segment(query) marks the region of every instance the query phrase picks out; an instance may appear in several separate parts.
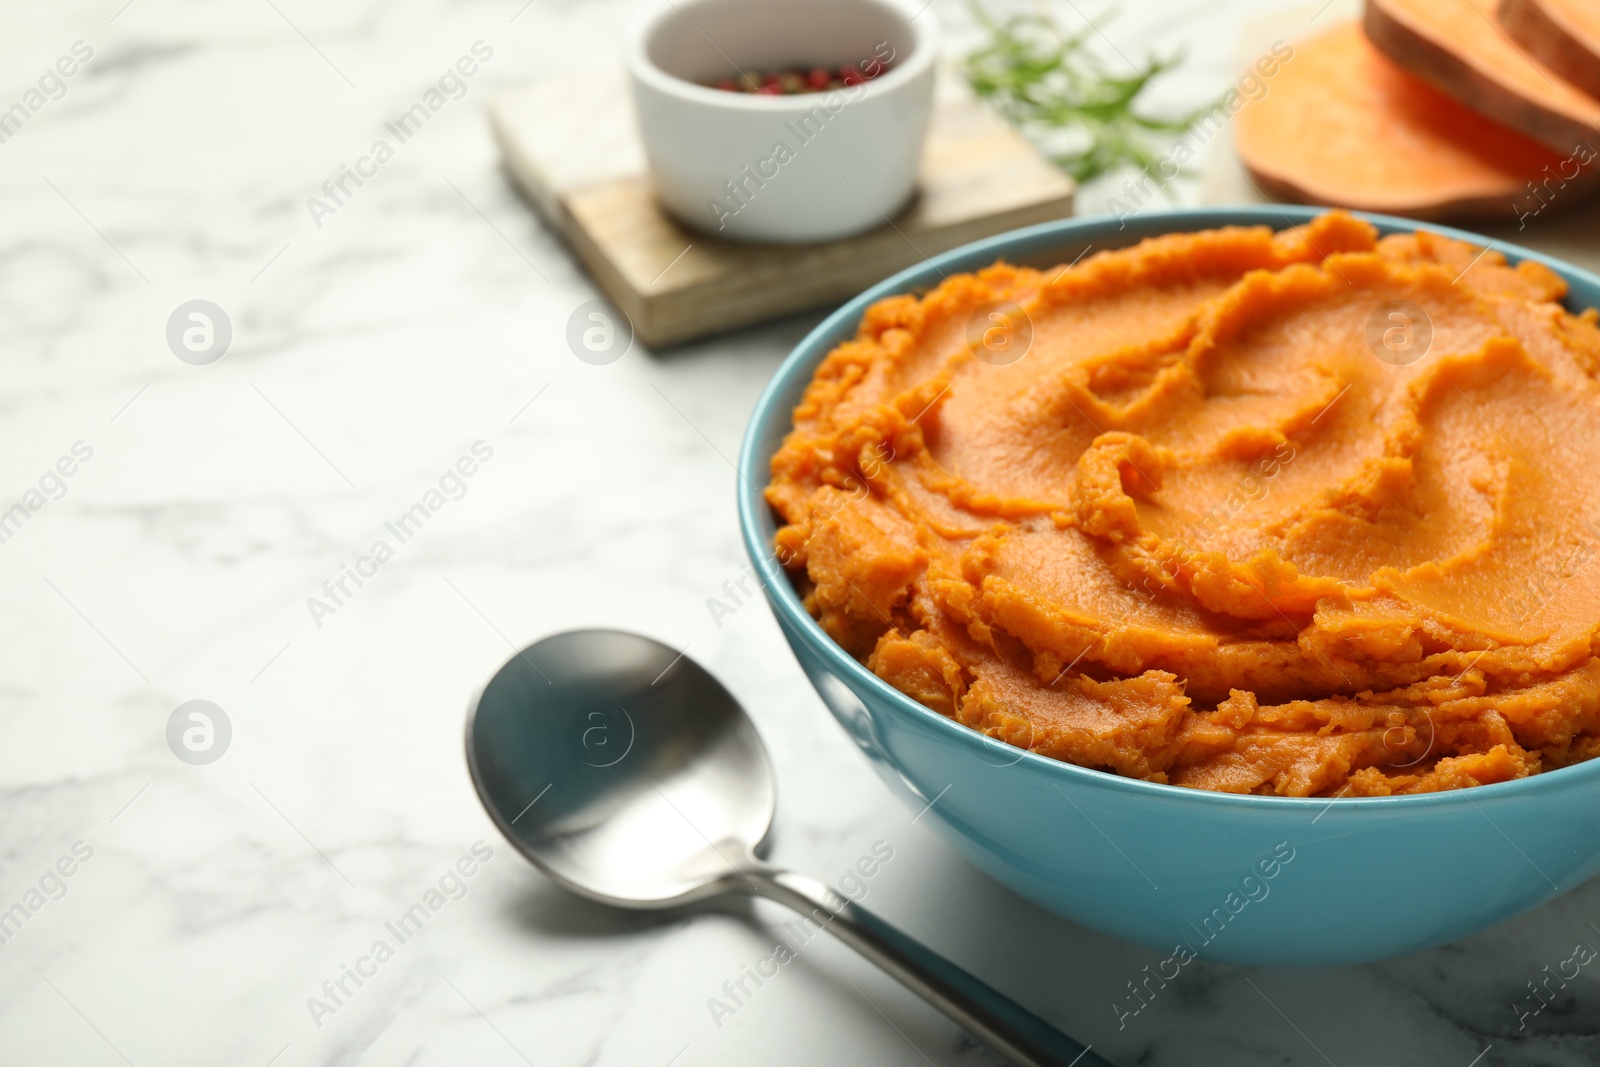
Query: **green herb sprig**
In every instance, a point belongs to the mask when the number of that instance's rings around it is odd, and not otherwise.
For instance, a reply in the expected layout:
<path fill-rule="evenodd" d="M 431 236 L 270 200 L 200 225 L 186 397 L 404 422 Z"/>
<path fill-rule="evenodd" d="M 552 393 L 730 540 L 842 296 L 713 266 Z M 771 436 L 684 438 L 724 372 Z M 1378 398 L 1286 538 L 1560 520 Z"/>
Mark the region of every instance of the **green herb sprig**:
<path fill-rule="evenodd" d="M 1048 14 L 1016 14 L 998 20 L 974 0 L 968 5 L 989 35 L 988 42 L 965 57 L 962 71 L 976 94 L 1045 148 L 1053 161 L 1082 183 L 1128 166 L 1155 172 L 1162 159 L 1156 150 L 1157 134 L 1182 135 L 1213 108 L 1210 104 L 1184 116 L 1167 120 L 1140 113 L 1137 100 L 1154 79 L 1181 63 L 1181 55 L 1149 58 L 1129 76 L 1109 72 L 1090 50 L 1089 39 L 1100 31 L 1093 20 L 1077 33 L 1067 32 Z"/>

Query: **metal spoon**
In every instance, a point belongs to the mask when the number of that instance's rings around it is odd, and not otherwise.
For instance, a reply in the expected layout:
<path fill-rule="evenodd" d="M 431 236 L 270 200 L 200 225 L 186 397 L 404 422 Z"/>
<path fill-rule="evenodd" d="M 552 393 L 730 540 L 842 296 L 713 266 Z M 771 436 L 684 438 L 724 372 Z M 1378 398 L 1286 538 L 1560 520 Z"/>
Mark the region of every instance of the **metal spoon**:
<path fill-rule="evenodd" d="M 1018 1067 L 1109 1067 L 1099 1058 L 1005 996 L 810 877 L 769 866 L 754 854 L 770 828 L 777 800 L 773 776 L 762 741 L 738 702 L 711 674 L 671 647 L 621 631 L 587 630 L 558 634 L 533 644 L 508 661 L 470 704 L 466 726 L 466 755 L 474 786 L 491 818 L 515 848 L 558 883 L 579 894 L 618 907 L 659 910 L 736 892 L 764 896 L 811 918 Z"/>

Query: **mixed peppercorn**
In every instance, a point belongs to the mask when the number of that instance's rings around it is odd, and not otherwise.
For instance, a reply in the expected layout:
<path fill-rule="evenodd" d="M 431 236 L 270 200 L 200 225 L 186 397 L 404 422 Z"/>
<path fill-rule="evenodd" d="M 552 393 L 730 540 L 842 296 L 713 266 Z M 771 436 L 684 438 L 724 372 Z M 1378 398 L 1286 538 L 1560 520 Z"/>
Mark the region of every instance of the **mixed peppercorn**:
<path fill-rule="evenodd" d="M 736 76 L 708 83 L 709 87 L 725 91 L 764 95 L 789 95 L 820 92 L 854 86 L 881 76 L 889 70 L 888 65 L 875 59 L 870 59 L 859 64 L 842 66 L 836 69 L 823 67 L 764 72 L 746 71 Z"/>

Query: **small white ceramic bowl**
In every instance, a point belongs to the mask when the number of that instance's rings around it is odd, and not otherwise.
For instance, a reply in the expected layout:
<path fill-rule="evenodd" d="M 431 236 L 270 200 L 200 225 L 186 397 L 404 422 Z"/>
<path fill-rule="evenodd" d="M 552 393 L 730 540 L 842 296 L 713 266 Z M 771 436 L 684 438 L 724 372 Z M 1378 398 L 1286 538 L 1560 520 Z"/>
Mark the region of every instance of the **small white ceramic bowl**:
<path fill-rule="evenodd" d="M 643 10 L 628 29 L 625 56 L 642 139 L 659 198 L 667 210 L 689 227 L 736 241 L 802 243 L 838 238 L 882 225 L 911 201 L 932 103 L 938 32 L 933 13 L 888 0 L 663 0 Z M 741 72 L 856 65 L 875 58 L 887 64 L 888 72 L 854 86 L 823 92 L 771 97 L 720 90 L 705 85 Z"/>

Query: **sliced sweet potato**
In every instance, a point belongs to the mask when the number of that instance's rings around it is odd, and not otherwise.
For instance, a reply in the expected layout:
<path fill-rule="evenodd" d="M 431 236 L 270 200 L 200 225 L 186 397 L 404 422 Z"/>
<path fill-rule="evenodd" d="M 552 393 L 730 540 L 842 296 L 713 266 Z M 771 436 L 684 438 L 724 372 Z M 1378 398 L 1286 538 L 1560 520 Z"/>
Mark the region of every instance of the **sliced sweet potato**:
<path fill-rule="evenodd" d="M 1600 5 L 1591 0 L 1502 0 L 1498 16 L 1506 31 L 1529 51 L 1533 57 L 1591 95 L 1600 98 Z"/>
<path fill-rule="evenodd" d="M 1581 145 L 1600 145 L 1600 102 L 1528 55 L 1497 23 L 1491 0 L 1366 0 L 1364 26 L 1372 43 L 1398 65 L 1434 85 L 1467 106 L 1566 154 Z"/>
<path fill-rule="evenodd" d="M 1527 210 L 1528 187 L 1561 161 L 1560 154 L 1473 112 L 1405 72 L 1373 48 L 1356 22 L 1335 27 L 1294 45 L 1294 54 L 1269 82 L 1267 94 L 1243 107 L 1234 120 L 1238 155 L 1263 191 L 1283 199 L 1430 219 L 1511 216 Z M 1583 179 L 1592 178 L 1596 168 L 1587 168 Z"/>

